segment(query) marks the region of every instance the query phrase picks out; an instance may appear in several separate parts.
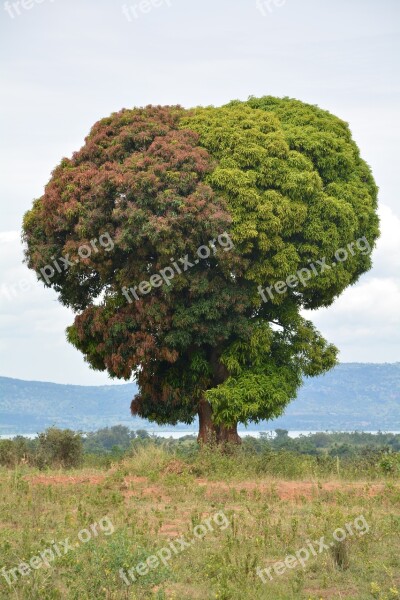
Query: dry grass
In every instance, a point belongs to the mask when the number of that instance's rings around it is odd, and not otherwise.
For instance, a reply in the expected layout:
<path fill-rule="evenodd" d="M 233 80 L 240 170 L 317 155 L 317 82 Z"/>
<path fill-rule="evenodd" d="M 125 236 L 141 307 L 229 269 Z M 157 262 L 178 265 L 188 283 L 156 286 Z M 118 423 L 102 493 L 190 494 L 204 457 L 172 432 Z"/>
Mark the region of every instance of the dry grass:
<path fill-rule="evenodd" d="M 244 465 L 237 458 L 215 455 L 207 465 L 207 458 L 200 457 L 198 463 L 172 457 L 159 448 L 147 447 L 106 471 L 92 469 L 40 472 L 28 468 L 0 471 L 1 532 L 0 543 L 0 567 L 11 569 L 49 547 L 52 542 L 70 538 L 73 549 L 25 577 L 19 575 L 16 583 L 10 588 L 4 578 L 0 577 L 0 598 L 22 600 L 115 600 L 119 599 L 234 600 L 326 600 L 392 600 L 399 598 L 400 570 L 400 485 L 398 481 L 348 481 L 309 477 L 307 481 L 284 479 L 264 473 L 258 478 L 245 473 Z M 256 572 L 257 567 L 268 567 L 303 548 L 308 540 L 331 539 L 335 529 L 353 521 L 362 514 L 370 527 L 366 535 L 349 535 L 344 544 L 337 544 L 306 561 L 304 568 L 298 565 L 264 584 Z M 127 587 L 118 574 L 119 568 L 130 569 L 180 536 L 193 539 L 193 527 L 222 510 L 229 520 L 229 528 L 215 527 L 190 547 L 172 557 L 168 565 L 155 568 Z M 74 546 L 80 532 L 107 515 L 116 529 L 112 535 L 100 534 L 88 542 Z"/>

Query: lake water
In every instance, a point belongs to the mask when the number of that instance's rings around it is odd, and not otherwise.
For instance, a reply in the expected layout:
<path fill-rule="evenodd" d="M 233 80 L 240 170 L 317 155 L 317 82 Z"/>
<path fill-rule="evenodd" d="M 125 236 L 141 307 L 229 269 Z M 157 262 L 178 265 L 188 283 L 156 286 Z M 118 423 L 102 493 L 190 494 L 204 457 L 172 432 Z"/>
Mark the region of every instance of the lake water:
<path fill-rule="evenodd" d="M 154 434 L 160 437 L 167 438 L 171 437 L 174 439 L 178 439 L 186 435 L 193 435 L 197 436 L 197 430 L 173 431 L 153 431 L 148 429 L 147 431 L 151 434 L 155 433 Z M 268 434 L 273 437 L 275 437 L 275 431 L 271 430 L 267 431 L 264 430 L 260 431 L 242 430 L 238 430 L 238 434 L 242 437 L 247 436 L 258 438 L 260 437 L 260 433 L 264 433 Z M 318 433 L 318 431 L 288 431 L 289 437 L 293 438 L 297 438 L 302 435 L 306 435 Z M 362 433 L 369 433 L 376 434 L 380 432 L 376 431 L 368 431 Z M 396 431 L 392 431 L 388 432 L 383 433 L 399 434 L 400 432 Z M 327 433 L 339 433 L 337 432 L 324 432 Z"/>
<path fill-rule="evenodd" d="M 181 430 L 159 430 L 147 428 L 145 429 L 149 434 L 164 438 L 169 438 L 178 439 L 184 436 L 189 435 L 197 436 L 197 430 L 193 429 Z M 247 436 L 258 438 L 260 437 L 260 433 L 266 433 L 274 437 L 275 435 L 275 431 L 266 431 L 238 430 L 238 434 L 242 437 Z M 0 435 L 0 439 L 11 439 L 17 435 L 22 435 L 27 438 L 31 439 L 36 438 L 37 433 L 24 433 L 20 434 Z M 289 431 L 288 434 L 290 438 L 297 438 L 302 435 L 306 435 L 318 433 L 318 431 Z M 362 433 L 369 433 L 374 434 L 381 433 L 400 434 L 400 431 L 386 431 L 382 432 L 374 431 L 366 431 Z M 338 432 L 326 431 L 323 433 L 340 433 Z"/>

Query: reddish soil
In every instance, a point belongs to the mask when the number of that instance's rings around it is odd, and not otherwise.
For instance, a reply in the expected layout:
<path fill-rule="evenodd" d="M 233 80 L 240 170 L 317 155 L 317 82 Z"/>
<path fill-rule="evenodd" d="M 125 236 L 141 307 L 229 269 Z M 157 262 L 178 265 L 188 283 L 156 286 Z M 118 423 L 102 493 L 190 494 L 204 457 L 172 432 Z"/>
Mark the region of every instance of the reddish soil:
<path fill-rule="evenodd" d="M 252 481 L 232 482 L 211 481 L 199 478 L 195 480 L 198 486 L 207 486 L 206 497 L 221 497 L 221 495 L 229 494 L 231 490 L 247 495 L 257 493 L 276 496 L 282 500 L 297 500 L 303 498 L 309 499 L 322 495 L 336 493 L 350 493 L 356 495 L 373 497 L 384 491 L 384 484 L 369 484 L 361 482 L 346 483 L 336 482 L 327 482 L 319 484 L 314 482 L 290 481 L 282 481 L 256 482 Z M 124 479 L 121 489 L 126 497 L 138 496 L 145 497 L 156 497 L 165 502 L 170 502 L 171 498 L 165 494 L 165 488 L 159 484 L 149 484 L 146 477 L 129 476 Z M 40 475 L 26 478 L 31 484 L 51 485 L 56 484 L 67 485 L 86 484 L 97 485 L 104 482 L 105 476 L 95 475 L 69 476 L 65 475 Z"/>
<path fill-rule="evenodd" d="M 308 498 L 317 497 L 324 493 L 330 493 L 339 492 L 372 497 L 377 495 L 384 490 L 384 484 L 374 484 L 372 485 L 361 482 L 350 483 L 330 482 L 319 484 L 312 482 L 293 481 L 263 482 L 259 483 L 252 481 L 247 481 L 230 483 L 220 482 L 212 482 L 199 478 L 196 482 L 200 485 L 207 486 L 206 496 L 214 496 L 215 493 L 228 492 L 232 489 L 246 494 L 254 492 L 258 492 L 264 494 L 273 494 L 283 500 L 295 500 L 303 497 Z"/>
<path fill-rule="evenodd" d="M 56 475 L 40 475 L 32 477 L 28 476 L 24 478 L 32 484 L 40 484 L 47 485 L 60 484 L 64 485 L 75 484 L 81 484 L 88 483 L 93 485 L 102 483 L 104 480 L 104 476 L 92 475 L 78 476 Z"/>

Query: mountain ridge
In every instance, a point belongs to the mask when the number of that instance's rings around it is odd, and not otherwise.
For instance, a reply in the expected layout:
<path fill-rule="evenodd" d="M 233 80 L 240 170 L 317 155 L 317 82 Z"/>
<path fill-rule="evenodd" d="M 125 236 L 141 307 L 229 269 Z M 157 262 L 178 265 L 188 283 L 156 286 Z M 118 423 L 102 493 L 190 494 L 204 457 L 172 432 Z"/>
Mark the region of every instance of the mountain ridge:
<path fill-rule="evenodd" d="M 281 427 L 292 430 L 339 430 L 348 431 L 358 429 L 400 430 L 400 362 L 394 363 L 342 363 L 325 375 L 306 379 L 297 397 L 287 408 L 284 415 L 271 421 L 248 425 L 250 430 L 272 429 Z M 135 383 L 124 383 L 112 385 L 89 386 L 17 379 L 0 376 L 0 435 L 7 435 L 40 431 L 52 425 L 87 431 L 117 424 L 124 424 L 133 429 L 143 428 L 164 429 L 143 419 L 131 417 L 129 410 L 130 402 L 138 389 Z M 176 429 L 187 429 L 187 425 L 178 425 Z"/>

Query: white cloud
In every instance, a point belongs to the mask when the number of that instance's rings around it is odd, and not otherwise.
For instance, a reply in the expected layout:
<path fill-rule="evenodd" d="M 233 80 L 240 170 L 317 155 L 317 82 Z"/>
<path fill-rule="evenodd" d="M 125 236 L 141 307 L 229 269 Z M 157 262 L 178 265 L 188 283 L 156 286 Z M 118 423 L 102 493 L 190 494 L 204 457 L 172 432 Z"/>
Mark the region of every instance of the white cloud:
<path fill-rule="evenodd" d="M 106 374 L 92 371 L 84 361 L 81 354 L 66 341 L 65 328 L 74 321 L 72 311 L 60 305 L 55 292 L 45 287 L 23 263 L 23 252 L 19 232 L 15 231 L 0 232 L 0 271 L 1 275 L 0 294 L 0 322 L 1 340 L 0 344 L 1 366 L 1 375 L 26 379 L 52 381 L 60 383 L 78 383 L 92 385 L 113 383 Z"/>
<path fill-rule="evenodd" d="M 400 361 L 400 229 L 400 220 L 388 206 L 381 204 L 379 211 L 381 222 L 381 236 L 378 241 L 376 249 L 373 254 L 373 269 L 366 275 L 362 276 L 357 284 L 347 289 L 331 307 L 307 312 L 307 316 L 313 321 L 328 340 L 334 342 L 340 349 L 340 359 L 344 361 L 391 362 Z"/>
<path fill-rule="evenodd" d="M 378 241 L 377 247 L 373 255 L 373 260 L 375 268 L 379 270 L 380 275 L 388 274 L 400 282 L 400 219 L 388 205 L 381 204 L 379 208 L 379 213 L 381 221 L 381 236 Z"/>

